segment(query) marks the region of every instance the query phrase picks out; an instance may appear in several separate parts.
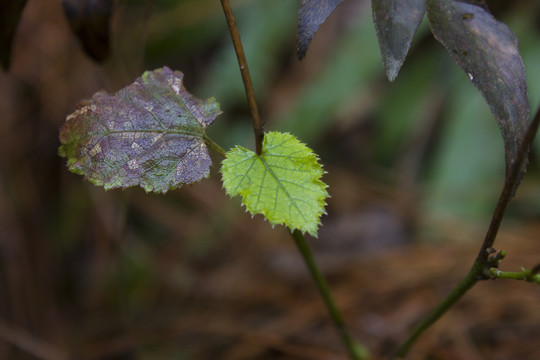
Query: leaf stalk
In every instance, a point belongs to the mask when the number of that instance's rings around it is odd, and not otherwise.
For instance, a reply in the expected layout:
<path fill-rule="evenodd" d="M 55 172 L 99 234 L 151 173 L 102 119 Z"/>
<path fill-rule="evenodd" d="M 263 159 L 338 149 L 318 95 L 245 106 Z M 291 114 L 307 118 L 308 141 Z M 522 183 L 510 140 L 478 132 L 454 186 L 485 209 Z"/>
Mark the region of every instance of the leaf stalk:
<path fill-rule="evenodd" d="M 204 133 L 203 137 L 206 145 L 217 153 L 224 158 L 226 157 L 226 153 L 224 149 L 215 142 L 205 133 Z"/>
<path fill-rule="evenodd" d="M 255 136 L 256 152 L 257 155 L 261 155 L 262 151 L 262 144 L 264 137 L 264 133 L 256 100 L 251 77 L 248 66 L 245 54 L 236 23 L 229 0 L 220 0 L 224 13 L 232 40 L 235 51 L 237 57 L 242 78 L 253 123 L 253 127 Z"/>

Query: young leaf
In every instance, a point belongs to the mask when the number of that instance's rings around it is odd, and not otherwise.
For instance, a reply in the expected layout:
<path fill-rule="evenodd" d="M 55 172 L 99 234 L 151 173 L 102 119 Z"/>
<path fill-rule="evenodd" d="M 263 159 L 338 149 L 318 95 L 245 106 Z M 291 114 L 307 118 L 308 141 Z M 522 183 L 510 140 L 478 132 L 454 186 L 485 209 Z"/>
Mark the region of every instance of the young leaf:
<path fill-rule="evenodd" d="M 146 72 L 132 84 L 111 95 L 101 92 L 94 94 L 91 100 L 87 101 L 68 117 L 60 132 L 60 155 L 68 158 L 68 168 L 78 174 L 83 174 L 90 181 L 107 189 L 139 185 L 147 191 L 164 192 L 182 185 L 196 182 L 208 176 L 211 161 L 204 142 L 204 129 L 211 124 L 220 113 L 219 105 L 213 98 L 203 101 L 192 96 L 182 85 L 183 73 L 164 68 Z"/>
<path fill-rule="evenodd" d="M 0 24 L 2 24 L 0 27 L 0 63 L 3 68 L 9 69 L 10 64 L 11 50 L 12 44 L 16 29 L 23 11 L 26 4 L 27 0 L 9 0 L 7 1 L 0 1 Z"/>
<path fill-rule="evenodd" d="M 414 35 L 425 13 L 425 0 L 372 0 L 373 19 L 387 76 L 390 81 L 394 81 L 405 59 Z"/>
<path fill-rule="evenodd" d="M 446 48 L 450 54 L 476 87 L 481 91 L 498 123 L 502 133 L 505 145 L 507 172 L 515 157 L 522 139 L 528 127 L 529 109 L 526 80 L 524 66 L 518 50 L 518 42 L 514 33 L 504 24 L 498 21 L 482 7 L 454 0 L 427 0 L 427 14 L 433 34 Z"/>
<path fill-rule="evenodd" d="M 320 179 L 324 172 L 315 153 L 291 134 L 275 132 L 270 132 L 265 135 L 261 156 L 257 156 L 254 152 L 238 146 L 228 152 L 221 168 L 224 187 L 228 195 L 232 197 L 242 195 L 242 202 L 251 214 L 263 214 L 271 224 L 284 224 L 292 230 L 297 229 L 315 236 L 320 222 L 320 216 L 324 213 L 325 199 L 328 195 L 326 185 Z"/>
<path fill-rule="evenodd" d="M 299 18 L 298 24 L 297 43 L 297 55 L 300 60 L 304 58 L 311 41 L 318 30 L 320 26 L 343 0 L 302 0 L 300 9 L 298 14 Z"/>

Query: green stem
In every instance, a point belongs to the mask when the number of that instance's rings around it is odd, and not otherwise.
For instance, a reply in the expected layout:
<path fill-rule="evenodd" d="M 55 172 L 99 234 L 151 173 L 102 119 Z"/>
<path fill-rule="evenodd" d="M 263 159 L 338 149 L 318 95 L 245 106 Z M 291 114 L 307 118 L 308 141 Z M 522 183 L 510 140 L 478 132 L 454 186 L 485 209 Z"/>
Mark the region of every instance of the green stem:
<path fill-rule="evenodd" d="M 524 280 L 535 283 L 540 284 L 540 274 L 535 274 L 530 270 L 523 269 L 521 272 L 509 272 L 501 271 L 496 268 L 489 268 L 489 276 L 494 279 L 505 279 L 520 280 Z"/>
<path fill-rule="evenodd" d="M 465 295 L 468 290 L 474 286 L 479 279 L 478 274 L 480 269 L 478 267 L 476 262 L 469 272 L 447 297 L 428 314 L 413 330 L 409 335 L 409 336 L 399 347 L 395 353 L 395 356 L 400 358 L 404 357 L 412 345 L 414 344 L 418 337 L 434 323 L 460 299 Z"/>
<path fill-rule="evenodd" d="M 343 342 L 349 353 L 351 359 L 357 360 L 368 359 L 368 353 L 366 349 L 354 341 L 347 329 L 342 315 L 335 303 L 332 297 L 328 286 L 318 267 L 315 262 L 311 252 L 302 234 L 299 230 L 294 230 L 292 235 L 299 250 L 317 287 L 338 332 Z"/>
<path fill-rule="evenodd" d="M 226 153 L 225 150 L 216 143 L 205 133 L 204 133 L 203 137 L 206 145 L 217 153 L 223 157 L 225 157 Z"/>
<path fill-rule="evenodd" d="M 404 357 L 407 352 L 421 334 L 425 331 L 460 299 L 477 281 L 505 277 L 512 278 L 516 274 L 500 272 L 496 269 L 493 273 L 491 269 L 495 263 L 498 267 L 498 262 L 504 257 L 504 253 L 500 253 L 497 257 L 491 259 L 489 258 L 492 248 L 506 209 L 513 196 L 519 182 L 522 172 L 523 165 L 527 158 L 531 145 L 538 130 L 540 122 L 540 108 L 539 108 L 520 144 L 518 151 L 506 177 L 504 186 L 500 196 L 482 246 L 474 263 L 470 271 L 466 276 L 449 295 L 436 308 L 432 310 L 412 332 L 409 336 L 398 348 L 395 354 L 398 357 Z M 530 271 L 531 281 L 537 282 L 538 278 L 537 272 Z M 523 273 L 520 273 L 520 279 L 523 279 Z"/>

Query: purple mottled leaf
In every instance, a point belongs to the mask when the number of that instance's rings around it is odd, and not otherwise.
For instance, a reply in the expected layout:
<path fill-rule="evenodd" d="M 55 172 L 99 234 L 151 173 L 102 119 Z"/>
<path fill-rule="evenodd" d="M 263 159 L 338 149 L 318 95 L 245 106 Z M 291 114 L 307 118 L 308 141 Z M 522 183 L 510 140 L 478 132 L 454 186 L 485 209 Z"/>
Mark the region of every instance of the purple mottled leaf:
<path fill-rule="evenodd" d="M 4 69 L 9 69 L 12 44 L 16 29 L 23 11 L 26 4 L 27 0 L 1 0 L 0 5 L 0 63 Z"/>
<path fill-rule="evenodd" d="M 529 105 L 524 67 L 518 48 L 517 36 L 504 24 L 498 21 L 481 6 L 453 0 L 427 0 L 427 13 L 432 32 L 439 42 L 443 44 L 456 62 L 483 95 L 498 123 L 505 143 L 506 165 L 507 171 L 514 160 L 520 144 L 529 124 Z M 526 170 L 524 166 L 522 173 Z"/>
<path fill-rule="evenodd" d="M 343 0 L 302 0 L 298 16 L 299 16 L 297 39 L 297 55 L 299 59 L 303 59 L 305 56 L 310 43 L 320 26 Z"/>
<path fill-rule="evenodd" d="M 213 98 L 203 101 L 192 96 L 182 85 L 183 73 L 164 68 L 146 72 L 132 84 L 111 95 L 101 92 L 94 94 L 91 100 L 84 102 L 75 112 L 68 116 L 60 132 L 61 146 L 58 153 L 62 156 L 67 157 L 69 169 L 78 174 L 82 174 L 90 181 L 107 189 L 139 185 L 147 191 L 164 192 L 182 185 L 196 182 L 208 176 L 211 162 L 204 140 L 204 131 L 221 112 L 218 104 Z"/>
<path fill-rule="evenodd" d="M 62 5 L 71 29 L 78 38 L 87 54 L 93 59 L 97 61 L 102 61 L 106 59 L 110 52 L 110 26 L 113 2 L 112 0 L 62 0 Z"/>
<path fill-rule="evenodd" d="M 387 76 L 390 81 L 394 81 L 405 59 L 414 35 L 425 13 L 425 0 L 372 0 L 372 4 L 373 18 L 381 53 Z"/>

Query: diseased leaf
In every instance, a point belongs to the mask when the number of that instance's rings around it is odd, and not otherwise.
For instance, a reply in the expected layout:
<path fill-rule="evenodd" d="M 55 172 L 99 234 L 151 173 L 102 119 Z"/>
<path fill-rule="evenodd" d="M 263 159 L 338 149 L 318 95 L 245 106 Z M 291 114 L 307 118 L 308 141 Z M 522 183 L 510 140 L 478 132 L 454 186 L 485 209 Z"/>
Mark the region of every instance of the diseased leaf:
<path fill-rule="evenodd" d="M 242 195 L 242 202 L 251 214 L 263 214 L 271 224 L 284 224 L 292 230 L 297 229 L 315 236 L 320 222 L 320 217 L 324 212 L 325 200 L 328 196 L 326 185 L 320 179 L 324 172 L 315 154 L 305 145 L 292 135 L 287 133 L 270 132 L 265 135 L 261 156 L 257 156 L 254 152 L 238 146 L 227 153 L 222 165 L 221 171 L 225 190 L 230 197 Z"/>
<path fill-rule="evenodd" d="M 305 56 L 310 43 L 320 26 L 343 0 L 302 0 L 298 16 L 299 15 L 297 39 L 297 55 L 299 59 L 303 59 Z"/>
<path fill-rule="evenodd" d="M 82 175 L 96 185 L 102 185 L 106 189 L 139 185 L 147 191 L 164 192 L 182 185 L 196 182 L 208 176 L 211 162 L 204 140 L 204 129 L 211 124 L 220 113 L 219 105 L 213 98 L 203 101 L 192 96 L 182 85 L 183 73 L 164 68 L 146 72 L 132 84 L 111 95 L 101 92 L 94 94 L 91 100 L 87 101 L 68 117 L 60 132 L 60 140 L 62 144 L 58 151 L 60 155 L 68 158 L 68 166 L 71 171 Z"/>
<path fill-rule="evenodd" d="M 521 141 L 528 127 L 529 109 L 526 80 L 524 66 L 518 50 L 518 42 L 514 33 L 504 24 L 498 21 L 482 7 L 452 0 L 427 0 L 427 14 L 433 34 L 447 49 L 456 62 L 467 75 L 474 85 L 481 91 L 498 123 L 504 139 L 507 171 L 514 159 Z"/>
<path fill-rule="evenodd" d="M 103 61 L 109 56 L 110 50 L 110 24 L 112 12 L 112 0 L 62 0 L 62 5 L 72 31 L 76 34 L 86 53 L 93 59 L 97 61 Z"/>
<path fill-rule="evenodd" d="M 12 44 L 16 29 L 23 11 L 26 4 L 27 0 L 5 0 L 0 2 L 0 62 L 2 67 L 9 70 Z"/>
<path fill-rule="evenodd" d="M 425 13 L 425 0 L 372 0 L 373 19 L 379 42 L 381 53 L 387 76 L 390 81 L 394 81 L 400 69 L 404 62 L 414 35 Z"/>

